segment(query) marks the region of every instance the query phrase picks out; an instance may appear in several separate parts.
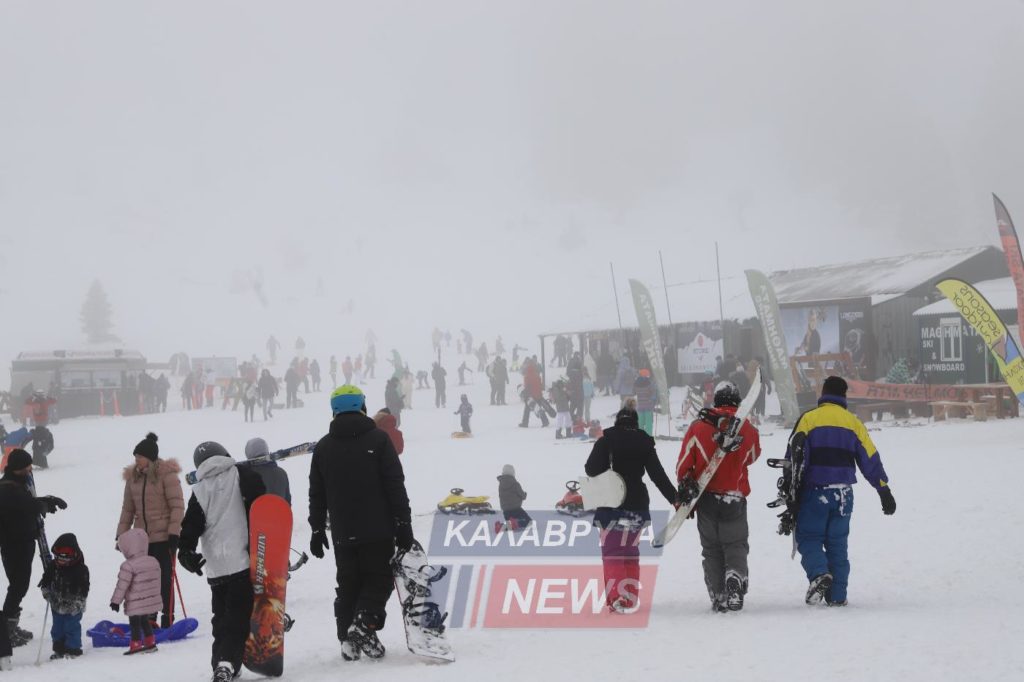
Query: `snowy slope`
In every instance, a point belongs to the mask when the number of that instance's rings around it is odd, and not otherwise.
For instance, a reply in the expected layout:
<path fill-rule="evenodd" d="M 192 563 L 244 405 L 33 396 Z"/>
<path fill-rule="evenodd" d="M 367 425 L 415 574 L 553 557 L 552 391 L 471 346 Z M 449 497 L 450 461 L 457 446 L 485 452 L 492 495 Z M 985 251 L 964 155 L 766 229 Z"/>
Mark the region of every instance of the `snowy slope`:
<path fill-rule="evenodd" d="M 763 503 L 774 497 L 776 472 L 759 463 L 752 472 L 751 525 L 751 591 L 743 613 L 722 615 L 709 613 L 695 528 L 686 525 L 661 559 L 650 627 L 644 630 L 451 630 L 459 661 L 449 666 L 428 664 L 406 652 L 397 607 L 393 601 L 383 640 L 390 653 L 383 663 L 343 663 L 338 653 L 332 613 L 334 562 L 312 560 L 289 583 L 289 612 L 298 620 L 286 643 L 286 680 L 361 680 L 415 677 L 419 681 L 546 679 L 610 680 L 624 678 L 815 681 L 828 678 L 861 680 L 1020 679 L 1024 673 L 1022 597 L 1016 582 L 1024 572 L 1024 545 L 1020 541 L 1016 487 L 1023 474 L 1020 421 L 979 423 L 953 422 L 912 428 L 889 427 L 873 433 L 890 475 L 899 508 L 895 517 L 883 518 L 876 494 L 864 483 L 858 484 L 851 542 L 851 606 L 841 610 L 810 609 L 801 602 L 806 583 L 798 562 L 789 560 L 790 541 L 774 534 L 775 516 Z M 260 434 L 275 448 L 320 436 L 330 420 L 325 392 L 299 410 L 283 411 L 269 424 L 244 425 L 240 413 L 211 410 L 146 417 L 70 420 L 54 428 L 58 445 L 50 470 L 38 474 L 39 491 L 65 496 L 71 507 L 47 523 L 51 539 L 65 531 L 77 532 L 92 573 L 93 586 L 85 621 L 89 625 L 112 615 L 106 606 L 121 558 L 113 546 L 121 494 L 120 468 L 131 462 L 131 450 L 148 429 L 158 432 L 163 456 L 178 456 L 187 470 L 195 444 L 216 438 L 239 458 L 247 438 Z M 407 447 L 403 457 L 414 513 L 429 512 L 452 485 L 472 493 L 496 496 L 496 476 L 505 462 L 514 463 L 533 506 L 547 508 L 563 495 L 563 481 L 578 476 L 590 448 L 585 445 L 552 445 L 553 429 L 519 429 L 520 406 L 488 407 L 485 385 L 467 387 L 475 405 L 474 440 L 452 440 L 459 387 L 449 388 L 449 411 L 433 409 L 433 391 L 416 391 L 414 409 L 402 418 Z M 87 648 L 83 659 L 34 666 L 37 640 L 15 652 L 15 678 L 23 681 L 73 679 L 201 680 L 209 677 L 209 593 L 204 580 L 183 572 L 181 579 L 188 611 L 203 623 L 189 641 L 163 646 L 156 655 L 123 659 L 119 650 Z M 291 474 L 296 512 L 294 547 L 307 547 L 305 476 L 309 459 L 298 458 L 285 464 Z M 39 634 L 44 603 L 34 587 L 25 601 L 23 625 Z M 765 456 L 781 456 L 786 433 L 779 431 L 764 437 Z M 661 460 L 670 468 L 677 454 L 677 443 L 660 443 Z M 382 381 L 368 387 L 371 410 L 381 405 Z M 611 398 L 595 402 L 595 414 L 608 415 L 618 406 Z M 417 534 L 426 540 L 431 516 L 415 517 Z"/>

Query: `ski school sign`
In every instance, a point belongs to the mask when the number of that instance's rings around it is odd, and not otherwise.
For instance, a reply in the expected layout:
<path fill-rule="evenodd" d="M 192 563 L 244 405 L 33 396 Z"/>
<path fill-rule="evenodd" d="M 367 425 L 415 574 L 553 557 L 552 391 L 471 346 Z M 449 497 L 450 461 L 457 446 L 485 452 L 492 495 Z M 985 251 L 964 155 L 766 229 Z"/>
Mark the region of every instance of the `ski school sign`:
<path fill-rule="evenodd" d="M 903 402 L 922 402 L 945 401 L 964 402 L 970 399 L 968 393 L 962 386 L 948 385 L 895 384 L 868 382 L 855 380 L 848 380 L 847 399 L 864 399 Z"/>
<path fill-rule="evenodd" d="M 432 585 L 430 599 L 449 612 L 449 627 L 522 628 L 636 628 L 647 627 L 657 574 L 656 565 L 640 564 L 639 574 L 607 579 L 601 560 L 601 532 L 588 517 L 571 517 L 548 510 L 530 512 L 534 522 L 522 530 L 508 531 L 496 515 L 465 516 L 436 514 L 431 528 L 430 557 L 448 569 L 444 579 Z M 667 511 L 654 511 L 654 527 L 645 527 L 634 545 L 642 558 L 661 554 L 651 544 L 655 528 L 662 528 L 667 521 Z M 639 608 L 631 614 L 610 614 L 607 595 L 614 589 L 621 595 L 639 595 Z"/>

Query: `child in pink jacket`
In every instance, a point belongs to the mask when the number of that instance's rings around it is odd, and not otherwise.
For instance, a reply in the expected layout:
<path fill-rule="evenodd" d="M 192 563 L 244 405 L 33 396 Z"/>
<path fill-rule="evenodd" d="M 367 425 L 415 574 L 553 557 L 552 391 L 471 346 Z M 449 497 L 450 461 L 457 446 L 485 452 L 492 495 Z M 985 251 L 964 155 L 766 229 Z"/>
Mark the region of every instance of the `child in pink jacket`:
<path fill-rule="evenodd" d="M 117 545 L 127 560 L 120 565 L 117 585 L 110 601 L 110 608 L 117 613 L 123 601 L 125 606 L 124 612 L 129 618 L 131 633 L 130 647 L 125 656 L 141 651 L 150 652 L 157 650 L 150 617 L 162 609 L 161 586 L 161 570 L 157 559 L 148 555 L 149 540 L 145 530 L 136 528 L 125 532 L 118 538 Z"/>

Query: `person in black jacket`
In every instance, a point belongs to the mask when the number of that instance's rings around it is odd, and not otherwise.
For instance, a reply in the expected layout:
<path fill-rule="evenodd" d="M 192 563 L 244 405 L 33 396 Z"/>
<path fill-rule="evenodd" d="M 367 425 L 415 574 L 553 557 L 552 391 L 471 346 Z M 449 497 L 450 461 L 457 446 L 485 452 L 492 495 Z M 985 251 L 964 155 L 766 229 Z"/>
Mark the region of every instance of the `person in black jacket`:
<path fill-rule="evenodd" d="M 52 660 L 63 658 L 75 658 L 82 655 L 81 620 L 84 613 L 90 586 L 90 574 L 76 537 L 73 533 L 64 533 L 52 545 L 53 565 L 46 570 L 39 586 L 45 599 L 50 603 L 52 614 L 51 636 L 53 651 Z"/>
<path fill-rule="evenodd" d="M 657 455 L 654 438 L 639 429 L 638 416 L 635 410 L 625 408 L 618 412 L 614 426 L 604 430 L 603 435 L 595 444 L 585 466 L 586 476 L 595 477 L 611 469 L 622 477 L 626 490 L 624 499 L 618 507 L 600 507 L 595 511 L 594 524 L 601 529 L 601 544 L 605 583 L 610 586 L 606 599 L 611 610 L 621 613 L 634 611 L 638 607 L 639 591 L 639 536 L 644 526 L 650 523 L 650 498 L 642 476 L 646 473 L 667 501 L 675 507 L 677 500 L 677 492 L 665 471 Z"/>
<path fill-rule="evenodd" d="M 21 611 L 21 603 L 29 589 L 39 527 L 39 516 L 68 507 L 63 500 L 55 496 L 34 497 L 28 486 L 32 470 L 32 456 L 23 449 L 17 448 L 10 452 L 0 483 L 0 555 L 8 582 L 8 587 L 3 607 L 7 633 L 12 646 L 17 647 L 27 644 L 32 638 L 32 633 L 18 627 Z M 5 654 L 0 650 L 0 659 Z"/>
<path fill-rule="evenodd" d="M 335 390 L 331 398 L 333 417 L 329 431 L 314 447 L 309 477 L 309 521 L 312 531 L 310 550 L 315 557 L 322 558 L 328 546 L 326 523 L 329 516 L 337 573 L 337 587 L 334 609 L 343 659 L 352 661 L 364 654 L 371 658 L 381 658 L 386 651 L 375 633 L 385 625 L 385 607 L 394 586 L 390 561 L 397 549 L 408 551 L 413 543 L 410 509 L 401 462 L 390 438 L 366 413 L 365 397 L 359 387 L 344 385 Z"/>

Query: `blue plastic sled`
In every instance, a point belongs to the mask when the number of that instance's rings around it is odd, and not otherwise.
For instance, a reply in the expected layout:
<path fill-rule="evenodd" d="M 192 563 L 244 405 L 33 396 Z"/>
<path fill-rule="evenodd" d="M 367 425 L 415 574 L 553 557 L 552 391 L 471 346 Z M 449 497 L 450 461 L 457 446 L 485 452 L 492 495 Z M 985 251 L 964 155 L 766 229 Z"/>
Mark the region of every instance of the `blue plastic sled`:
<path fill-rule="evenodd" d="M 86 632 L 91 639 L 93 648 L 112 647 L 128 648 L 130 641 L 130 626 L 126 623 L 113 623 L 109 621 L 101 621 Z M 195 618 L 184 618 L 176 621 L 169 629 L 154 628 L 154 633 L 157 643 L 180 640 L 198 628 L 199 624 Z"/>

